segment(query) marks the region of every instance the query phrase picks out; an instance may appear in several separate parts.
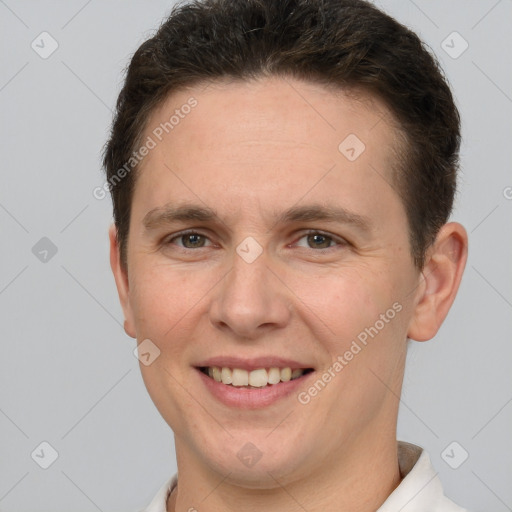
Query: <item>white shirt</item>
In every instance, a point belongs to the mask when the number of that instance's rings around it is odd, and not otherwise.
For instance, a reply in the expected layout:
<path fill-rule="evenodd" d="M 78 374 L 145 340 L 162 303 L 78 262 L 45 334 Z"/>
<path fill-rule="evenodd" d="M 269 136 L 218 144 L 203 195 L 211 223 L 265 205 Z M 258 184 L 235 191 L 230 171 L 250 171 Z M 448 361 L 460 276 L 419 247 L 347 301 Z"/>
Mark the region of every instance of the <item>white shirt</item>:
<path fill-rule="evenodd" d="M 408 443 L 398 441 L 398 451 L 399 465 L 402 481 L 376 512 L 467 512 L 467 510 L 458 506 L 444 495 L 440 480 L 432 465 L 428 454 L 421 447 Z M 142 512 L 166 512 L 166 504 L 168 496 L 177 484 L 177 472 L 162 486 L 151 502 Z"/>

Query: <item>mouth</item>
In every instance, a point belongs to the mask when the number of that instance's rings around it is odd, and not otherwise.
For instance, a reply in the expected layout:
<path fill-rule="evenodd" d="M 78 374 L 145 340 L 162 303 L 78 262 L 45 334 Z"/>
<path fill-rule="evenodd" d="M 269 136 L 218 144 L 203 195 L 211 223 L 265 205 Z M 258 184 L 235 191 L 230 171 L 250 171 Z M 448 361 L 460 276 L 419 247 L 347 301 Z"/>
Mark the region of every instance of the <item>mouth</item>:
<path fill-rule="evenodd" d="M 270 388 L 285 382 L 296 380 L 314 371 L 314 368 L 303 368 L 279 367 L 259 368 L 249 371 L 244 369 L 214 366 L 201 366 L 195 368 L 205 375 L 215 381 L 231 388 L 259 389 L 266 388 Z"/>

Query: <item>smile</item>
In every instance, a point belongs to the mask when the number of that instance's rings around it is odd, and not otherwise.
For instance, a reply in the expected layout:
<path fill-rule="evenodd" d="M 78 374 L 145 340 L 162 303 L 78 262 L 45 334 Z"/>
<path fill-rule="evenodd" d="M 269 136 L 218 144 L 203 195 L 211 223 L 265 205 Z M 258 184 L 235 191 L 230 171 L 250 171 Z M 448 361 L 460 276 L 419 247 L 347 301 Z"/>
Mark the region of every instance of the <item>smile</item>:
<path fill-rule="evenodd" d="M 203 373 L 219 383 L 234 387 L 243 388 L 262 388 L 297 379 L 303 375 L 312 372 L 313 368 L 304 368 L 292 369 L 289 367 L 277 368 L 279 367 L 261 368 L 250 371 L 244 369 L 213 366 L 208 367 L 199 367 L 198 369 Z"/>

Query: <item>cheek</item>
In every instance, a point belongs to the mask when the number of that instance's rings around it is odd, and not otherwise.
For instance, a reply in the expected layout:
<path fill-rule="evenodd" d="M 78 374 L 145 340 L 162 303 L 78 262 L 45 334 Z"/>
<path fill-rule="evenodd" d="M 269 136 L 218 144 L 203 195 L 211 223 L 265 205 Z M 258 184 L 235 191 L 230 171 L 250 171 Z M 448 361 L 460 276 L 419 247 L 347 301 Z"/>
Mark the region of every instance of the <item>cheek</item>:
<path fill-rule="evenodd" d="M 319 305 L 318 310 L 324 322 L 329 326 L 330 330 L 322 340 L 331 360 L 330 367 L 336 375 L 333 379 L 334 385 L 329 387 L 330 399 L 326 399 L 325 403 L 339 404 L 329 413 L 337 417 L 340 413 L 338 405 L 343 402 L 343 410 L 358 410 L 365 403 L 368 414 L 372 414 L 379 409 L 388 389 L 382 382 L 394 388 L 396 378 L 400 373 L 400 365 L 406 349 L 405 339 L 407 319 L 407 311 L 402 301 L 397 274 L 393 277 L 392 271 L 365 273 L 353 270 L 331 280 L 329 286 L 319 286 L 315 291 Z M 335 360 L 340 364 L 334 369 L 332 365 Z"/>
<path fill-rule="evenodd" d="M 176 272 L 166 271 L 156 265 L 144 269 L 140 266 L 134 274 L 136 277 L 134 285 L 131 289 L 131 301 L 138 343 L 148 339 L 156 345 L 160 351 L 158 358 L 149 366 L 141 365 L 141 371 L 149 391 L 153 386 L 160 387 L 160 379 L 165 380 L 169 378 L 164 369 L 177 366 L 181 368 L 181 362 L 184 352 L 183 341 L 190 338 L 187 328 L 186 318 L 194 302 L 193 297 L 186 293 L 188 283 L 186 277 L 179 277 Z M 154 396 L 158 391 L 153 390 L 149 395 Z"/>
<path fill-rule="evenodd" d="M 381 314 L 385 314 L 399 298 L 399 273 L 381 265 L 377 268 L 371 263 L 359 264 L 325 267 L 311 263 L 309 267 L 281 269 L 283 284 L 282 288 L 278 285 L 275 291 L 282 296 L 282 300 L 293 303 L 298 319 L 308 325 L 311 332 L 318 342 L 329 345 L 328 351 L 336 354 L 367 328 L 375 325 Z M 219 268 L 194 268 L 190 266 L 151 262 L 151 258 L 140 258 L 133 268 L 134 282 L 131 286 L 131 299 L 138 337 L 140 341 L 146 338 L 157 340 L 166 351 L 180 353 L 180 340 L 191 339 L 193 329 L 198 329 L 197 317 L 206 315 L 217 295 L 219 282 L 224 274 Z M 386 331 L 390 331 L 390 325 L 386 325 Z"/>
<path fill-rule="evenodd" d="M 205 295 L 210 287 L 206 279 L 199 279 L 198 273 L 192 272 L 187 270 L 174 268 L 170 265 L 163 264 L 151 265 L 139 265 L 134 271 L 135 281 L 131 293 L 131 301 L 133 306 L 135 318 L 140 334 L 147 336 L 151 334 L 157 338 L 165 338 L 171 334 L 174 327 L 186 317 Z"/>
<path fill-rule="evenodd" d="M 332 362 L 342 358 L 342 367 L 334 372 L 343 377 L 333 379 L 337 382 L 330 390 L 349 390 L 354 399 L 353 407 L 370 399 L 375 399 L 377 406 L 381 392 L 386 390 L 373 374 L 379 375 L 386 382 L 390 380 L 394 374 L 406 348 L 406 308 L 401 299 L 399 275 L 393 275 L 392 269 L 379 272 L 359 268 L 339 269 L 330 276 L 312 280 L 301 299 L 316 315 L 309 314 L 311 331 L 317 343 L 321 344 Z"/>
<path fill-rule="evenodd" d="M 323 323 L 329 330 L 330 334 L 334 339 L 333 343 L 341 342 L 355 336 L 366 327 L 373 324 L 379 319 L 379 315 L 384 313 L 392 306 L 397 294 L 393 292 L 394 287 L 389 280 L 389 273 L 383 272 L 379 273 L 358 267 L 332 269 L 327 273 L 309 278 L 299 275 L 294 277 L 295 282 L 290 287 L 295 291 L 304 312 L 310 310 L 317 319 L 317 323 Z"/>
<path fill-rule="evenodd" d="M 134 282 L 131 288 L 131 300 L 139 343 L 148 338 L 161 350 L 158 357 L 149 365 L 140 364 L 141 375 L 151 398 L 167 422 L 178 432 L 182 432 L 184 427 L 183 418 L 187 418 L 187 410 L 193 410 L 197 405 L 184 387 L 189 369 L 186 360 L 191 340 L 198 336 L 195 328 L 194 313 L 198 312 L 201 305 L 201 299 L 210 287 L 205 282 L 203 290 L 199 285 L 200 280 L 196 274 L 159 264 L 151 264 L 149 257 L 147 262 L 142 260 L 133 270 Z"/>

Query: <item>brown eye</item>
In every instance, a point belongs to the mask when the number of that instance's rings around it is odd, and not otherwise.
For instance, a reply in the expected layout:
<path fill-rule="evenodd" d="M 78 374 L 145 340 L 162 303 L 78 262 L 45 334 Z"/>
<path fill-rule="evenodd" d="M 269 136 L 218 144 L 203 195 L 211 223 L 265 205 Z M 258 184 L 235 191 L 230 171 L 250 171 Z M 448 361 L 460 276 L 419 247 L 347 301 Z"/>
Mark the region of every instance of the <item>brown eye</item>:
<path fill-rule="evenodd" d="M 191 249 L 202 248 L 206 246 L 207 237 L 201 234 L 194 232 L 188 232 L 179 234 L 167 240 L 166 244 L 175 244 L 183 248 L 187 249 Z M 179 241 L 180 243 L 175 242 Z"/>
<path fill-rule="evenodd" d="M 332 241 L 332 238 L 322 234 L 314 234 L 310 235 L 307 235 L 308 243 L 313 248 L 329 248 Z"/>
<path fill-rule="evenodd" d="M 181 239 L 185 247 L 190 248 L 204 247 L 204 237 L 201 235 L 192 233 L 192 234 L 181 235 Z"/>
<path fill-rule="evenodd" d="M 343 246 L 347 245 L 347 242 L 340 238 L 336 237 L 317 231 L 310 231 L 301 237 L 296 243 L 298 245 L 305 248 L 312 249 L 328 250 L 332 249 L 336 249 L 336 246 Z M 299 243 L 302 239 L 306 240 L 306 243 Z"/>

